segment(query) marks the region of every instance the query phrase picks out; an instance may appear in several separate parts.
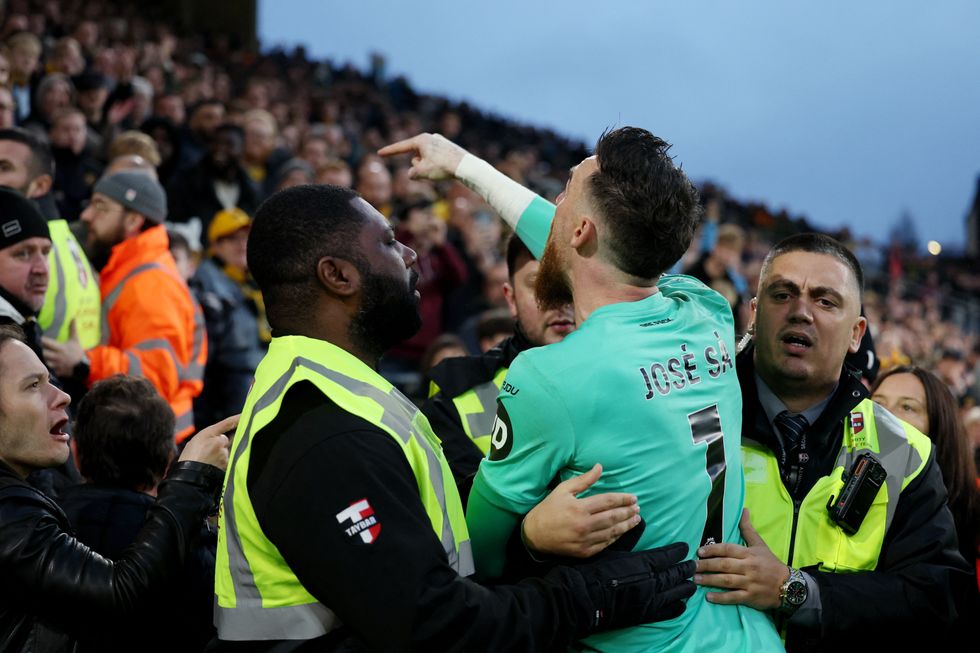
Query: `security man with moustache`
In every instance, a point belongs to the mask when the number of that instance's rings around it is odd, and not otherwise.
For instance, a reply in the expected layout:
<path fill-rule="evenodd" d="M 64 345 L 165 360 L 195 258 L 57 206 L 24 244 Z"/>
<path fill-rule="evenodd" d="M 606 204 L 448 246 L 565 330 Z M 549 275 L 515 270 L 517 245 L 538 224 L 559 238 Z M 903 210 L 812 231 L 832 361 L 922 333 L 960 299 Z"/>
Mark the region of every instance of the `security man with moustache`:
<path fill-rule="evenodd" d="M 870 400 L 859 373 L 844 364 L 846 354 L 858 351 L 867 322 L 860 312 L 864 277 L 855 256 L 831 237 L 810 233 L 789 237 L 772 248 L 762 267 L 757 298 L 753 299 L 753 342 L 738 355 L 736 364 L 744 400 L 742 440 L 747 510 L 740 525 L 747 545 L 715 544 L 700 548 L 696 582 L 730 591 L 709 593 L 709 600 L 723 604 L 743 604 L 776 611 L 789 652 L 822 651 L 910 650 L 916 643 L 939 644 L 956 612 L 950 588 L 967 577 L 968 569 L 958 551 L 954 523 L 946 504 L 946 492 L 930 439 Z M 864 480 L 863 490 L 843 491 L 849 476 Z M 865 498 L 863 507 L 844 498 Z"/>
<path fill-rule="evenodd" d="M 37 318 L 45 336 L 60 342 L 69 340 L 73 328 L 83 347 L 90 348 L 98 344 L 101 336 L 100 325 L 100 308 L 101 302 L 98 279 L 81 245 L 69 227 L 68 220 L 76 220 L 79 216 L 59 216 L 51 191 L 55 165 L 49 146 L 32 134 L 20 128 L 0 129 L 0 185 L 11 187 L 35 202 L 48 222 L 49 234 L 52 244 L 49 255 L 50 276 L 44 302 Z"/>
<path fill-rule="evenodd" d="M 43 305 L 49 278 L 48 257 L 52 247 L 48 224 L 35 205 L 16 190 L 0 187 L 0 324 L 15 324 L 25 331 L 28 343 L 37 355 L 41 357 L 41 330 L 37 322 L 37 315 Z"/>

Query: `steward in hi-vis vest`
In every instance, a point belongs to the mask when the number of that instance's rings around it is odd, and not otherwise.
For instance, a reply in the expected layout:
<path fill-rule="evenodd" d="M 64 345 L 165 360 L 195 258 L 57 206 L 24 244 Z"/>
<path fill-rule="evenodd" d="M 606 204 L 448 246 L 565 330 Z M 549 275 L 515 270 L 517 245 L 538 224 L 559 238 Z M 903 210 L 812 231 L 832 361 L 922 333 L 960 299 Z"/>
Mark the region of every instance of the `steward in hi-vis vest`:
<path fill-rule="evenodd" d="M 269 634 L 277 632 L 284 618 L 297 625 L 295 633 L 309 639 L 326 634 L 338 625 L 332 612 L 309 594 L 262 532 L 249 497 L 247 476 L 250 460 L 250 447 L 265 426 L 277 418 L 285 396 L 294 384 L 306 381 L 340 409 L 388 434 L 402 451 L 418 483 L 417 489 L 434 535 L 439 538 L 450 567 L 464 577 L 474 572 L 469 539 L 458 494 L 453 491 L 451 472 L 424 417 L 411 402 L 373 370 L 347 352 L 327 342 L 298 336 L 274 338 L 259 368 L 240 421 L 243 426 L 236 435 L 234 452 L 225 483 L 223 527 L 219 533 L 216 623 L 221 635 L 267 640 Z M 336 522 L 349 530 L 348 537 L 370 545 L 383 528 L 367 497 L 338 512 Z M 250 551 L 269 553 L 259 564 L 249 565 Z M 274 612 L 262 608 L 269 603 L 278 606 Z"/>
<path fill-rule="evenodd" d="M 421 408 L 439 439 L 464 501 L 477 468 L 490 449 L 490 440 L 497 407 L 497 398 L 509 367 L 518 353 L 532 346 L 522 332 L 518 332 L 482 355 L 446 359 L 430 371 L 431 382 L 430 395 Z"/>
<path fill-rule="evenodd" d="M 946 494 L 931 443 L 925 435 L 872 402 L 857 376 L 845 370 L 832 397 L 806 434 L 808 444 L 813 473 L 794 494 L 784 482 L 778 442 L 757 394 L 751 347 L 736 357 L 744 405 L 742 450 L 746 484 L 746 500 L 753 526 L 781 562 L 811 574 L 818 588 L 823 623 L 832 624 L 857 640 L 879 638 L 864 625 L 869 619 L 882 620 L 906 610 L 914 611 L 921 623 L 938 623 L 953 610 L 947 587 L 965 564 L 958 555 L 952 518 L 944 504 Z M 840 499 L 844 476 L 862 453 L 871 453 L 888 473 L 857 531 L 851 535 L 831 520 L 827 505 L 832 497 Z M 842 635 L 805 627 L 783 618 L 788 651 L 821 650 Z M 901 587 L 888 577 L 893 574 L 916 582 L 917 592 L 894 591 Z M 857 650 L 844 642 L 842 650 Z"/>
<path fill-rule="evenodd" d="M 868 324 L 862 313 L 863 273 L 855 255 L 835 239 L 819 233 L 802 233 L 777 242 L 762 262 L 757 295 L 752 301 L 751 343 L 737 357 L 736 367 L 743 400 L 742 438 L 747 512 L 742 516 L 741 531 L 747 545 L 711 545 L 700 548 L 696 583 L 731 591 L 712 593 L 712 602 L 746 604 L 773 612 L 789 652 L 893 650 L 945 649 L 946 632 L 956 615 L 953 590 L 968 579 L 968 568 L 958 550 L 953 518 L 946 504 L 946 488 L 931 444 L 924 435 L 871 402 L 859 374 L 845 363 L 847 354 L 858 352 Z"/>
<path fill-rule="evenodd" d="M 63 342 L 69 338 L 72 324 L 83 348 L 89 349 L 99 344 L 101 339 L 100 312 L 101 303 L 99 281 L 82 248 L 64 219 L 48 220 L 52 244 L 52 249 L 49 255 L 49 282 L 43 307 L 38 317 L 38 322 L 47 337 Z"/>
<path fill-rule="evenodd" d="M 64 342 L 45 339 L 45 357 L 58 374 L 65 376 L 81 375 L 89 385 L 116 374 L 146 377 L 170 405 L 176 417 L 175 434 L 178 444 L 194 433 L 192 401 L 202 391 L 204 366 L 207 359 L 207 340 L 202 311 L 179 273 L 169 249 L 169 241 L 163 222 L 167 214 L 165 192 L 156 180 L 140 172 L 122 171 L 103 178 L 94 186 L 92 200 L 80 217 L 88 228 L 90 249 L 95 264 L 100 270 L 99 286 L 102 302 L 101 343 L 86 350 L 80 341 L 82 334 L 78 331 Z"/>

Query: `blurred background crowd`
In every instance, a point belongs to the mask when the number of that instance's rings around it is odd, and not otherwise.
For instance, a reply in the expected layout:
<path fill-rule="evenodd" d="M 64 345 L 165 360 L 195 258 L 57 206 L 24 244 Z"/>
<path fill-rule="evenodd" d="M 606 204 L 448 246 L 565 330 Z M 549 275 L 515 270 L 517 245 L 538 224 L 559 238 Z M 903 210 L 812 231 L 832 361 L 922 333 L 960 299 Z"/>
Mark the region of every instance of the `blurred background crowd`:
<path fill-rule="evenodd" d="M 105 169 L 152 168 L 166 190 L 171 247 L 207 318 L 211 352 L 219 351 L 218 338 L 254 340 L 239 346 L 245 370 L 256 363 L 270 337 L 258 291 L 248 276 L 245 253 L 250 217 L 263 199 L 278 190 L 299 184 L 324 183 L 353 187 L 394 224 L 398 237 L 418 251 L 423 324 L 419 333 L 385 357 L 383 372 L 417 399 L 424 397 L 427 370 L 444 356 L 486 351 L 514 329 L 502 288 L 508 277 L 503 251 L 508 229 L 479 197 L 460 184 L 417 182 L 408 177 L 408 160 L 381 160 L 374 152 L 383 145 L 425 131 L 440 132 L 552 201 L 563 189 L 569 167 L 588 155 L 590 146 L 545 129 L 513 122 L 460 101 L 418 92 L 407 79 L 387 77 L 385 57 L 376 54 L 367 70 L 309 57 L 303 49 L 256 52 L 231 35 L 182 31 L 174 19 L 143 3 L 111 3 L 98 0 L 10 0 L 3 4 L 0 38 L 0 128 L 21 127 L 49 143 L 56 166 L 52 192 L 60 214 L 79 235 L 85 230 L 79 218 Z M 869 319 L 876 357 L 866 365 L 869 375 L 900 365 L 914 365 L 935 373 L 952 391 L 975 446 L 980 446 L 980 270 L 975 245 L 958 257 L 923 248 L 910 224 L 898 224 L 893 233 L 876 234 L 875 240 L 854 237 L 846 226 L 831 234 L 850 246 L 864 266 L 867 282 L 864 311 Z M 705 221 L 695 243 L 674 270 L 699 277 L 730 299 L 740 332 L 746 328 L 761 261 L 772 244 L 793 233 L 815 230 L 804 217 L 735 199 L 724 187 L 704 182 Z M 214 328 L 218 320 L 241 324 L 242 316 L 255 327 L 236 333 Z M 976 226 L 980 205 L 976 201 L 969 219 Z M 209 376 L 204 385 L 226 382 Z"/>

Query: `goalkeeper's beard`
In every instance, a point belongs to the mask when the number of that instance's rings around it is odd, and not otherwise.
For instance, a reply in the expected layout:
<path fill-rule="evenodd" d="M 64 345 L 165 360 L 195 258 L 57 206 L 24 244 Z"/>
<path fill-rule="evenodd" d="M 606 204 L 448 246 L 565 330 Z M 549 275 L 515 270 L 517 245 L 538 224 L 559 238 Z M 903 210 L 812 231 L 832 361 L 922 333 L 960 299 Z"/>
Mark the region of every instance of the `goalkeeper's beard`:
<path fill-rule="evenodd" d="M 537 276 L 535 280 L 534 290 L 539 307 L 544 311 L 561 308 L 573 302 L 572 288 L 568 279 L 567 273 L 564 269 L 564 262 L 553 237 L 549 236 L 544 252 L 541 258 Z"/>

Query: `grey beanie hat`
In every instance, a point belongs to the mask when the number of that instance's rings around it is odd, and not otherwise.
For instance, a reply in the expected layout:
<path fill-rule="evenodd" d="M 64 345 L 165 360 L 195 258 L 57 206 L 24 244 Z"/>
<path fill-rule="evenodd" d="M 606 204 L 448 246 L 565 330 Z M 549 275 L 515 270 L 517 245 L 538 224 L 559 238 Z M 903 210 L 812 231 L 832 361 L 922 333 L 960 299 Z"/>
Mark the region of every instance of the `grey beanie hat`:
<path fill-rule="evenodd" d="M 102 194 L 123 205 L 126 209 L 136 212 L 157 223 L 162 223 L 167 215 L 167 200 L 163 187 L 154 179 L 142 172 L 128 171 L 123 171 L 101 178 L 96 184 L 92 192 Z"/>

